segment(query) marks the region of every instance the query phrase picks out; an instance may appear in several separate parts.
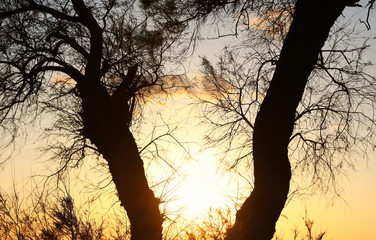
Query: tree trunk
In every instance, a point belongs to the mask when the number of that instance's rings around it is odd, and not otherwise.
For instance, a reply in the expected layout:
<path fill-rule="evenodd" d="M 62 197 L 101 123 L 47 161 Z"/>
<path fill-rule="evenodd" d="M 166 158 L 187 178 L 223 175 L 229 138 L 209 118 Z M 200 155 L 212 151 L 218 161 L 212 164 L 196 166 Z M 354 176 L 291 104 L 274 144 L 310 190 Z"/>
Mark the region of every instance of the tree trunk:
<path fill-rule="evenodd" d="M 296 109 L 302 97 L 309 76 L 317 60 L 318 55 L 328 36 L 330 29 L 349 1 L 331 0 L 297 0 L 293 21 L 285 40 L 275 72 L 266 96 L 256 117 L 253 139 L 254 172 L 255 182 L 253 192 L 246 200 L 237 214 L 235 224 L 228 234 L 226 239 L 231 240 L 237 239 L 266 240 L 272 239 L 275 232 L 275 225 L 285 204 L 289 190 L 289 184 L 291 176 L 290 163 L 288 157 L 288 145 L 294 126 Z"/>
<path fill-rule="evenodd" d="M 131 239 L 136 240 L 155 240 L 162 239 L 162 227 L 163 219 L 159 210 L 159 201 L 148 186 L 143 164 L 135 140 L 132 135 L 127 124 L 129 121 L 129 107 L 126 100 L 110 96 L 106 90 L 94 81 L 86 81 L 86 84 L 82 84 L 78 87 L 82 101 L 82 105 L 83 109 L 82 116 L 84 128 L 83 131 L 84 136 L 90 139 L 96 146 L 107 162 L 122 205 L 127 212 L 131 225 Z"/>

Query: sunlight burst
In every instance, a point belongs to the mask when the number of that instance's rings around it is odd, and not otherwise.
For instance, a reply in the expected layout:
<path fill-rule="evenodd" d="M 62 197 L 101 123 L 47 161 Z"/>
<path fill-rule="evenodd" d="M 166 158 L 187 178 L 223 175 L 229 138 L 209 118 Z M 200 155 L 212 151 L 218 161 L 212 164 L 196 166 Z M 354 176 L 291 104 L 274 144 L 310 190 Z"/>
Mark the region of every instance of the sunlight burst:
<path fill-rule="evenodd" d="M 214 163 L 208 159 L 204 161 L 193 162 L 187 166 L 185 172 L 187 176 L 176 192 L 177 198 L 175 204 L 183 210 L 183 215 L 188 218 L 193 219 L 199 218 L 211 208 L 218 208 L 224 201 L 224 197 L 220 187 L 219 186 L 219 177 Z"/>

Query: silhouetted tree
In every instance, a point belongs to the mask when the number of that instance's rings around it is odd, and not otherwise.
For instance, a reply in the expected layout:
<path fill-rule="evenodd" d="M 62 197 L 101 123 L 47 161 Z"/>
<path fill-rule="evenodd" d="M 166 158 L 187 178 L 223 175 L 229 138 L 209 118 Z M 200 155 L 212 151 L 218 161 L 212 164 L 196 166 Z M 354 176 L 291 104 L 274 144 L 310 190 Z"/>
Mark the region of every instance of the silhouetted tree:
<path fill-rule="evenodd" d="M 8 131 L 14 136 L 19 126 L 21 117 L 37 116 L 43 110 L 54 112 L 58 118 L 53 128 L 61 133 L 70 145 L 64 145 L 57 154 L 64 159 L 63 166 L 76 165 L 84 158 L 90 149 L 102 155 L 106 161 L 122 205 L 126 210 L 131 223 L 132 239 L 161 239 L 163 218 L 158 207 L 159 201 L 148 186 L 143 164 L 137 145 L 130 129 L 133 123 L 140 118 L 143 102 L 153 88 L 162 84 L 161 69 L 164 61 L 162 56 L 174 40 L 172 34 L 166 32 L 150 21 L 150 16 L 140 9 L 136 1 L 109 0 L 101 1 L 66 0 L 51 1 L 29 0 L 0 0 L 0 7 L 0 97 L 0 120 L 3 130 Z"/>
<path fill-rule="evenodd" d="M 271 239 L 275 231 L 275 224 L 285 204 L 289 190 L 291 174 L 290 162 L 288 156 L 288 147 L 295 123 L 295 113 L 303 94 L 309 76 L 317 60 L 318 55 L 326 40 L 330 30 L 338 16 L 342 13 L 346 3 L 338 1 L 327 2 L 321 1 L 297 1 L 292 23 L 283 45 L 272 80 L 262 103 L 254 124 L 253 143 L 254 178 L 255 178 L 254 189 L 237 214 L 236 222 L 227 239 Z M 315 16 L 320 11 L 320 18 Z"/>
<path fill-rule="evenodd" d="M 221 132 L 212 132 L 216 142 L 230 141 L 229 149 L 235 149 L 236 140 L 250 148 L 240 147 L 240 155 L 236 161 L 252 156 L 254 175 L 254 187 L 252 192 L 238 211 L 234 227 L 229 231 L 227 239 L 271 239 L 275 231 L 275 225 L 288 197 L 291 175 L 290 157 L 295 153 L 299 155 L 294 167 L 313 167 L 314 181 L 322 179 L 322 167 L 327 168 L 331 174 L 346 163 L 344 159 L 337 160 L 333 153 L 346 153 L 354 143 L 367 143 L 374 132 L 375 119 L 373 115 L 375 91 L 374 84 L 375 79 L 363 70 L 368 65 L 361 62 L 361 56 L 367 45 L 349 47 L 348 36 L 343 28 L 333 29 L 335 22 L 347 6 L 359 7 L 358 1 L 334 1 L 299 0 L 292 1 L 172 1 L 177 9 L 174 21 L 187 25 L 193 20 L 198 28 L 203 26 L 203 20 L 208 19 L 215 23 L 224 23 L 224 14 L 236 13 L 235 27 L 230 35 L 239 35 L 238 28 L 243 24 L 250 29 L 248 46 L 234 46 L 250 53 L 244 55 L 244 62 L 237 62 L 234 52 L 229 51 L 222 57 L 217 71 L 205 58 L 203 62 L 205 78 L 201 82 L 210 92 L 209 100 L 203 96 L 203 101 L 214 107 L 206 115 Z M 322 48 L 330 35 L 333 44 L 331 49 L 326 50 Z M 153 3 L 156 9 L 164 7 L 157 1 L 148 1 L 148 5 Z M 222 28 L 218 27 L 218 37 L 228 35 L 220 32 Z M 367 6 L 371 9 L 374 1 L 369 1 Z M 260 30 L 262 34 L 257 34 L 255 29 Z"/>

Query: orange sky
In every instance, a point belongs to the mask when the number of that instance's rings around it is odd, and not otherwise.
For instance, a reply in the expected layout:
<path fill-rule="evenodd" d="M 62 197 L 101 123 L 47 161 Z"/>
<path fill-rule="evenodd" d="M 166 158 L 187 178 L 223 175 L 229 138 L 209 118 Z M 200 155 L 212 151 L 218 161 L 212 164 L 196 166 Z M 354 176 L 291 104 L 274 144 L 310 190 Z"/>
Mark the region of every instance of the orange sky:
<path fill-rule="evenodd" d="M 297 226 L 301 227 L 303 223 L 302 219 L 308 210 L 308 217 L 315 221 L 315 231 L 328 231 L 325 239 L 352 240 L 356 239 L 363 240 L 376 240 L 376 227 L 375 223 L 376 209 L 376 152 L 369 152 L 368 161 L 364 159 L 353 159 L 358 163 L 356 171 L 349 171 L 348 180 L 342 179 L 339 185 L 342 189 L 340 197 L 332 199 L 330 195 L 317 194 L 309 197 L 295 199 L 288 205 L 278 223 L 277 228 L 277 235 L 284 236 L 287 240 L 291 235 L 291 229 Z M 180 201 L 176 203 L 182 205 L 186 204 L 188 209 L 197 205 L 194 216 L 200 215 L 200 211 L 206 211 L 211 202 L 214 207 L 227 205 L 223 197 L 218 191 L 223 190 L 236 189 L 237 185 L 233 180 L 230 185 L 227 176 L 221 177 L 221 172 L 216 173 L 216 159 L 214 155 L 216 148 L 199 154 L 198 150 L 199 146 L 192 146 L 192 151 L 196 159 L 189 168 L 186 163 L 183 168 L 185 172 L 187 185 L 179 184 L 183 192 L 176 190 L 175 194 L 180 195 Z M 8 161 L 0 175 L 0 188 L 4 190 L 10 190 L 13 180 L 20 186 L 27 181 L 30 175 L 42 172 L 47 165 L 35 150 L 35 143 L 39 139 L 32 134 L 30 139 L 25 143 L 20 143 L 23 147 L 17 151 L 13 158 Z M 206 55 L 213 56 L 220 52 L 224 43 L 220 41 L 214 40 L 199 44 L 196 54 L 202 56 Z M 201 137 L 202 128 L 196 128 L 198 123 L 193 120 L 193 124 L 189 121 L 178 125 L 183 128 L 179 134 L 190 134 L 190 140 Z M 187 116 L 187 108 L 177 104 L 176 109 L 169 111 L 172 116 L 165 116 L 165 118 L 178 122 Z M 189 199 L 193 194 L 183 195 L 190 191 L 195 192 L 210 199 L 205 204 L 201 204 L 199 199 Z M 193 57 L 187 69 L 197 75 L 198 59 Z M 370 52 L 370 58 L 376 59 L 376 47 Z M 218 184 L 220 187 L 211 192 Z M 222 203 L 214 200 L 221 198 Z M 169 156 L 179 155 L 173 152 Z M 180 116 L 174 120 L 173 116 Z M 205 187 L 211 190 L 205 191 Z M 161 165 L 151 167 L 156 168 Z M 217 197 L 211 199 L 213 195 Z"/>
<path fill-rule="evenodd" d="M 374 222 L 374 216 L 376 216 L 376 170 L 375 153 L 369 156 L 368 166 L 366 160 L 358 158 L 358 170 L 349 172 L 348 179 L 340 182 L 339 186 L 342 190 L 341 196 L 333 199 L 331 194 L 325 195 L 319 193 L 315 195 L 295 198 L 285 209 L 277 225 L 277 235 L 287 240 L 292 238 L 292 229 L 296 227 L 303 228 L 303 218 L 307 209 L 309 218 L 315 221 L 314 228 L 315 232 L 326 231 L 327 235 L 325 239 L 351 240 L 355 239 L 370 240 L 376 239 L 376 232 Z M 218 163 L 215 157 L 216 149 L 211 149 L 203 152 L 199 152 L 201 146 L 192 144 L 190 148 L 191 153 L 195 160 L 188 162 L 181 153 L 171 152 L 169 155 L 172 161 L 176 158 L 175 167 L 181 166 L 180 170 L 185 180 L 178 184 L 179 188 L 172 190 L 176 200 L 169 204 L 167 208 L 174 209 L 184 208 L 183 213 L 185 218 L 198 218 L 211 207 L 218 207 L 233 206 L 226 195 L 226 191 L 234 196 L 239 186 L 247 183 L 235 178 L 231 179 L 226 175 L 222 175 L 222 171 L 217 171 Z M 8 162 L 5 170 L 0 176 L 0 188 L 10 190 L 13 178 L 18 186 L 27 189 L 31 186 L 30 181 L 25 187 L 21 185 L 28 181 L 28 177 L 32 174 L 41 173 L 41 169 L 46 167 L 35 152 L 36 145 L 29 142 L 20 150 L 20 154 L 16 154 L 14 159 Z M 201 127 L 189 126 L 186 122 L 179 126 L 184 129 L 177 133 L 177 137 L 188 136 L 190 141 L 200 137 Z M 178 104 L 175 109 L 170 109 L 171 117 L 178 122 L 186 116 L 188 108 L 179 108 Z M 98 173 L 91 173 L 88 166 L 84 166 L 84 170 L 78 171 L 80 179 L 86 181 L 98 178 Z M 149 172 L 157 178 L 163 176 L 160 172 L 160 166 L 167 167 L 162 163 L 150 167 Z M 72 192 L 82 195 L 85 184 L 81 186 L 73 184 L 76 180 L 72 180 Z M 155 175 L 153 168 L 158 170 Z M 178 183 L 172 182 L 171 187 Z M 75 173 L 70 176 L 75 179 Z M 166 119 L 170 116 L 166 115 Z"/>

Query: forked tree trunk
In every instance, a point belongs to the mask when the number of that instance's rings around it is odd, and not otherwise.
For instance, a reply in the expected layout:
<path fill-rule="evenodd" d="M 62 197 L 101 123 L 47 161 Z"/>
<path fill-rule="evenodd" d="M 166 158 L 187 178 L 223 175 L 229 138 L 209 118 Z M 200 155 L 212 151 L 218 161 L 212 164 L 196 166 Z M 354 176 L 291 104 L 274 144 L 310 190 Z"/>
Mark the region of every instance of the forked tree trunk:
<path fill-rule="evenodd" d="M 84 128 L 83 131 L 84 136 L 90 139 L 96 146 L 108 164 L 111 175 L 116 187 L 121 204 L 125 209 L 130 220 L 132 240 L 158 240 L 162 238 L 162 227 L 163 219 L 159 210 L 159 201 L 148 186 L 143 164 L 135 140 L 128 127 L 129 117 L 127 100 L 110 96 L 106 90 L 98 84 L 92 84 L 96 81 L 87 81 L 86 84 L 82 84 L 78 86 L 82 102 L 83 111 L 82 116 Z"/>
<path fill-rule="evenodd" d="M 72 1 L 74 9 L 78 15 L 82 24 L 90 30 L 90 50 L 86 58 L 87 62 L 84 75 L 77 80 L 77 89 L 82 101 L 82 111 L 81 115 L 83 122 L 83 130 L 82 134 L 89 139 L 95 144 L 99 152 L 107 162 L 114 183 L 115 183 L 121 204 L 127 212 L 131 225 L 131 230 L 132 240 L 158 240 L 162 238 L 162 227 L 163 219 L 159 211 L 159 200 L 155 198 L 153 193 L 149 187 L 146 178 L 142 160 L 139 154 L 137 146 L 128 126 L 131 116 L 128 101 L 135 94 L 130 87 L 134 80 L 137 69 L 137 65 L 129 68 L 127 76 L 114 93 L 110 95 L 103 85 L 100 80 L 103 75 L 103 59 L 102 49 L 104 49 L 102 32 L 103 34 L 103 30 L 100 26 L 90 10 L 85 4 L 83 0 Z"/>
<path fill-rule="evenodd" d="M 290 163 L 288 157 L 288 145 L 294 126 L 296 109 L 302 97 L 309 76 L 317 60 L 318 55 L 328 36 L 330 29 L 347 4 L 352 1 L 330 0 L 297 0 L 293 21 L 284 43 L 276 69 L 266 96 L 256 117 L 253 139 L 254 172 L 255 182 L 253 191 L 237 213 L 235 224 L 227 236 L 227 240 L 238 240 L 242 239 L 257 240 L 271 240 L 275 232 L 275 225 L 285 204 L 289 190 L 289 184 L 291 176 Z"/>

